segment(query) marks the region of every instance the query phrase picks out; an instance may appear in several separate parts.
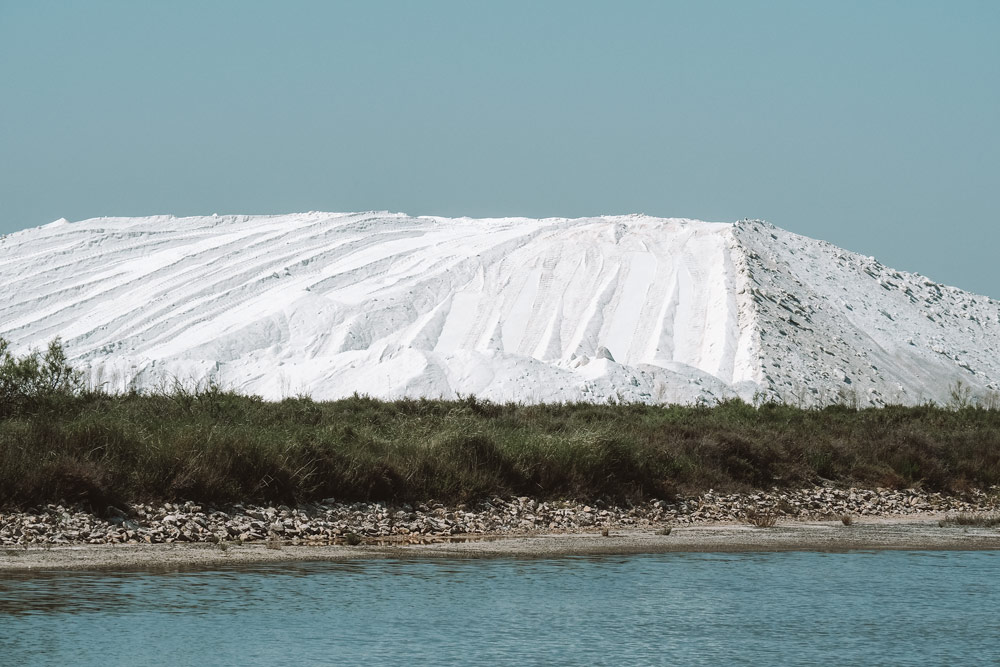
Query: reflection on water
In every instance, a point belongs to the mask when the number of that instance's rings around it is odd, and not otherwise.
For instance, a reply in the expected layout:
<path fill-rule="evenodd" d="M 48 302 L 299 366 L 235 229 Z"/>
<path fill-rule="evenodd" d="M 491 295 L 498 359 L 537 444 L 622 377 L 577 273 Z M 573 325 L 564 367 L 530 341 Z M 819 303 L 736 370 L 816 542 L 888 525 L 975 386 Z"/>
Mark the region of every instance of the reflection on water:
<path fill-rule="evenodd" d="M 688 554 L 582 557 L 541 560 L 403 560 L 289 564 L 193 571 L 41 573 L 0 578 L 0 664 L 221 664 L 400 663 L 607 664 L 807 664 L 820 662 L 877 664 L 982 663 L 1000 659 L 995 639 L 1000 628 L 1000 554 L 993 552 L 859 552 L 851 553 Z"/>

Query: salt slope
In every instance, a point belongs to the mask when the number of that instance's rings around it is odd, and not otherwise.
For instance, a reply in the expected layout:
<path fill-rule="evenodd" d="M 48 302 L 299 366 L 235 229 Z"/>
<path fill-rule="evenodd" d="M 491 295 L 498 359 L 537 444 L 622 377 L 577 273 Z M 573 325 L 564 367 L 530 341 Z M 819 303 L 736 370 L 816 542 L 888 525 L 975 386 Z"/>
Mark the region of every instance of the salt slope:
<path fill-rule="evenodd" d="M 948 385 L 961 377 L 980 393 L 996 387 L 1000 374 L 1000 303 L 887 269 L 873 260 L 751 220 L 733 224 L 629 216 L 576 219 L 449 219 L 385 213 L 312 213 L 280 216 L 109 218 L 55 223 L 0 239 L 0 334 L 22 350 L 61 335 L 75 363 L 86 368 L 91 381 L 119 391 L 131 385 L 153 388 L 215 380 L 224 386 L 274 399 L 305 392 L 319 399 L 362 393 L 383 397 L 476 395 L 496 400 L 688 402 L 758 394 L 807 403 L 849 399 L 867 403 L 947 400 Z"/>
<path fill-rule="evenodd" d="M 921 275 L 894 270 L 871 258 L 846 251 L 828 243 L 796 235 L 762 222 L 746 221 L 733 226 L 733 232 L 746 258 L 759 333 L 762 386 L 785 400 L 808 405 L 844 402 L 864 405 L 939 403 L 952 402 L 951 390 L 961 381 L 971 392 L 969 399 L 999 399 L 994 393 L 1000 385 L 1000 301 L 936 283 Z"/>

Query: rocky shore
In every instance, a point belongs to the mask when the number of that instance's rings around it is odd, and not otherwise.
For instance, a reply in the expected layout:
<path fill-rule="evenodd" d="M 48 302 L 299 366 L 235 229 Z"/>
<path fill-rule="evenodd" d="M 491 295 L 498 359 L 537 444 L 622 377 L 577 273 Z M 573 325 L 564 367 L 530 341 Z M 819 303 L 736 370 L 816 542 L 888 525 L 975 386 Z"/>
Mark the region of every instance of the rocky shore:
<path fill-rule="evenodd" d="M 356 544 L 396 540 L 403 542 L 439 537 L 588 532 L 603 530 L 661 530 L 668 527 L 712 523 L 748 523 L 761 516 L 773 517 L 777 522 L 851 517 L 895 517 L 924 514 L 997 512 L 1000 508 L 1000 490 L 973 491 L 958 497 L 916 490 L 815 488 L 794 491 L 774 491 L 743 494 L 716 494 L 711 491 L 700 496 L 647 502 L 629 506 L 614 505 L 599 500 L 591 503 L 540 501 L 530 498 L 495 498 L 473 505 L 357 503 L 341 503 L 331 498 L 319 503 L 295 507 L 246 505 L 207 507 L 193 503 L 152 505 L 139 504 L 126 508 L 113 508 L 102 518 L 78 508 L 50 505 L 29 511 L 0 511 L 0 546 L 29 546 L 91 544 L 231 543 L 302 544 Z"/>

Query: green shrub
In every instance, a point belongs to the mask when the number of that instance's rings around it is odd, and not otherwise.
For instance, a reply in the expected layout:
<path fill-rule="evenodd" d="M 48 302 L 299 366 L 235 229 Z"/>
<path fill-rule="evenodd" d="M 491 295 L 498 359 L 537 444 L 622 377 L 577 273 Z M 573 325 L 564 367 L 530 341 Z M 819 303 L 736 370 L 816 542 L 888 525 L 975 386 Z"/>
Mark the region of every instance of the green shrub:
<path fill-rule="evenodd" d="M 83 390 L 82 374 L 70 367 L 59 338 L 52 339 L 43 355 L 37 349 L 19 357 L 11 353 L 9 341 L 0 337 L 0 417 L 33 410 L 43 405 L 78 396 Z"/>

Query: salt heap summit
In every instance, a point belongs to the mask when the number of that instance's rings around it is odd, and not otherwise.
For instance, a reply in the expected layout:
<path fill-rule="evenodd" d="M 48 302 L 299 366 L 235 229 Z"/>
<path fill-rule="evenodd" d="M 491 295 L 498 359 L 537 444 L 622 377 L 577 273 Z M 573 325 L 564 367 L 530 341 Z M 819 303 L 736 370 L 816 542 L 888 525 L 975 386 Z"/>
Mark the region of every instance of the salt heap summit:
<path fill-rule="evenodd" d="M 775 399 L 803 405 L 946 402 L 959 380 L 978 397 L 1000 388 L 1000 302 L 892 269 L 866 257 L 756 221 L 713 223 L 638 215 L 573 219 L 451 219 L 378 212 L 343 214 L 315 213 L 273 216 L 100 218 L 71 223 L 64 220 L 0 238 L 0 334 L 20 353 L 60 335 L 71 359 L 93 385 L 115 391 L 193 386 L 213 381 L 226 388 L 274 399 L 302 394 L 326 400 L 358 393 L 384 398 L 477 396 L 497 401 L 544 402 L 561 401 L 687 403 L 739 396 L 747 400 Z"/>

